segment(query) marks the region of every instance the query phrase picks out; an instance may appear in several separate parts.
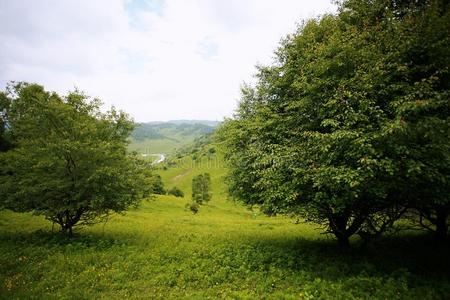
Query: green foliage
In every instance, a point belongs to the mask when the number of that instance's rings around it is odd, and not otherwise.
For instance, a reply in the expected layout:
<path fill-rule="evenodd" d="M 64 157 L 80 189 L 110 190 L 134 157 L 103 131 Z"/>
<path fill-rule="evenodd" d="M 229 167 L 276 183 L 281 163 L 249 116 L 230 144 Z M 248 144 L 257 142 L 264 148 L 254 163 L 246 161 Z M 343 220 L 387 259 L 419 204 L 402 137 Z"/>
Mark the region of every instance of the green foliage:
<path fill-rule="evenodd" d="M 192 178 L 192 197 L 191 202 L 188 203 L 187 206 L 195 215 L 198 211 L 200 205 L 209 202 L 212 196 L 210 191 L 211 187 L 211 179 L 209 173 L 203 173 L 196 176 Z M 196 161 L 195 154 L 192 159 Z"/>
<path fill-rule="evenodd" d="M 231 195 L 249 205 L 258 205 L 268 214 L 291 214 L 322 224 L 337 237 L 342 246 L 346 246 L 350 236 L 356 233 L 366 236 L 377 235 L 388 228 L 402 215 L 406 208 L 427 207 L 442 208 L 444 220 L 448 220 L 449 206 L 450 168 L 449 69 L 450 62 L 449 43 L 450 12 L 446 1 L 393 2 L 355 0 L 342 2 L 338 15 L 308 21 L 294 34 L 285 38 L 276 54 L 276 64 L 259 68 L 256 87 L 244 86 L 239 108 L 233 120 L 228 120 L 221 129 L 221 136 L 227 144 L 227 157 L 231 168 L 229 178 Z"/>
<path fill-rule="evenodd" d="M 190 202 L 188 202 L 185 207 L 190 210 L 193 214 L 197 214 L 199 210 L 200 206 L 200 204 L 196 202 L 192 201 Z"/>
<path fill-rule="evenodd" d="M 168 190 L 168 194 L 171 195 L 175 196 L 176 197 L 184 197 L 184 194 L 182 190 L 175 186 L 173 187 L 172 188 Z"/>
<path fill-rule="evenodd" d="M 401 14 L 404 20 L 397 36 L 405 42 L 395 51 L 397 60 L 392 65 L 398 69 L 394 74 L 402 77 L 402 94 L 391 104 L 395 107 L 396 119 L 392 123 L 393 133 L 396 143 L 388 142 L 390 155 L 396 158 L 398 171 L 395 178 L 397 186 L 402 186 L 401 192 L 398 196 L 405 200 L 408 206 L 417 209 L 420 216 L 419 221 L 425 218 L 433 225 L 426 227 L 434 231 L 437 238 L 442 240 L 448 237 L 450 208 L 450 143 L 450 75 L 449 71 L 450 61 L 450 11 L 448 1 L 431 1 L 421 5 L 426 8 L 410 17 L 405 13 L 406 8 L 402 7 Z M 407 64 L 409 68 L 401 68 Z"/>
<path fill-rule="evenodd" d="M 216 151 L 217 150 L 213 147 L 212 147 L 208 149 L 208 153 L 210 154 L 214 154 Z"/>
<path fill-rule="evenodd" d="M 166 191 L 164 187 L 164 184 L 160 175 L 159 174 L 155 174 L 150 177 L 150 181 L 151 191 L 153 194 L 157 194 L 162 195 L 166 194 Z"/>
<path fill-rule="evenodd" d="M 0 154 L 0 186 L 2 197 L 1 202 L 3 207 L 22 212 L 30 212 L 43 215 L 49 220 L 60 225 L 63 232 L 72 233 L 72 226 L 89 225 L 107 216 L 111 212 L 120 212 L 125 210 L 131 205 L 136 205 L 146 191 L 147 181 L 144 170 L 146 166 L 135 158 L 127 154 L 127 139 L 133 128 L 133 124 L 124 112 L 118 112 L 113 108 L 104 114 L 100 110 L 100 100 L 90 99 L 78 91 L 73 92 L 64 97 L 45 91 L 43 87 L 33 84 L 21 83 L 8 87 L 7 97 L 11 104 L 7 109 L 9 132 L 16 148 Z"/>
<path fill-rule="evenodd" d="M 212 196 L 211 193 L 211 181 L 210 174 L 208 173 L 204 173 L 198 175 L 192 179 L 192 202 L 199 203 L 197 204 L 202 204 L 206 203 L 210 201 Z"/>

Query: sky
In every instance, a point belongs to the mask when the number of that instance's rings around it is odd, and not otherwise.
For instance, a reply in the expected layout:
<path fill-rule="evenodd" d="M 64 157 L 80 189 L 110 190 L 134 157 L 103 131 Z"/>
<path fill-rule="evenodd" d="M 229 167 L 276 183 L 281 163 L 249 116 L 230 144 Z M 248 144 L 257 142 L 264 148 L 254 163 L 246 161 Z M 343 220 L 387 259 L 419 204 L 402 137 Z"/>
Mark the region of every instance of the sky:
<path fill-rule="evenodd" d="M 337 11 L 336 7 L 328 0 L 112 0 L 0 0 L 0 89 L 4 90 L 8 81 L 23 81 L 41 84 L 48 90 L 64 94 L 77 88 L 90 96 L 100 98 L 107 107 L 112 106 L 125 111 L 137 122 L 184 119 L 221 120 L 232 115 L 240 97 L 240 88 L 244 82 L 253 84 L 257 64 L 267 65 L 273 62 L 273 54 L 282 38 L 295 30 L 302 20 Z"/>

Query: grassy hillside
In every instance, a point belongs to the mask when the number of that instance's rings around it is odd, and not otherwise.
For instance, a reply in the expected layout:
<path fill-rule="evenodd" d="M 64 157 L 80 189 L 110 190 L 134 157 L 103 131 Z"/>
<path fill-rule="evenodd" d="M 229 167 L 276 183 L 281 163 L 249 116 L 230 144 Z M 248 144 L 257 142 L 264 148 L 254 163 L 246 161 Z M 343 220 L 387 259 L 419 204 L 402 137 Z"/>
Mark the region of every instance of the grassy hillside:
<path fill-rule="evenodd" d="M 162 123 L 142 123 L 138 124 L 132 135 L 131 143 L 128 149 L 142 153 L 162 153 L 169 154 L 173 153 L 178 149 L 182 148 L 193 142 L 197 138 L 214 131 L 217 122 L 197 121 L 204 123 L 195 123 L 196 121 L 185 121 L 181 120 Z"/>
<path fill-rule="evenodd" d="M 281 217 L 269 218 L 226 199 L 224 177 L 226 170 L 223 165 L 219 147 L 215 153 L 210 153 L 211 144 L 196 150 L 196 162 L 188 155 L 158 170 L 168 187 L 177 186 L 185 192 L 185 199 L 159 195 L 155 200 L 143 201 L 141 206 L 122 215 L 114 215 L 107 223 L 80 230 L 75 238 L 67 239 L 51 233 L 51 225 L 40 217 L 9 212 L 0 212 L 0 299 L 193 299 L 399 299 L 445 299 L 450 293 L 448 248 L 432 246 L 426 236 L 410 235 L 400 242 L 386 239 L 375 247 L 344 254 L 337 252 L 335 242 L 320 233 L 314 225 L 296 224 L 292 219 Z M 194 215 L 183 207 L 189 199 L 192 176 L 207 171 L 212 175 L 213 198 L 208 205 L 201 206 L 199 213 Z"/>
<path fill-rule="evenodd" d="M 226 186 L 224 182 L 226 171 L 222 153 L 219 151 L 213 154 L 211 154 L 206 151 L 199 151 L 194 148 L 192 151 L 194 154 L 184 156 L 180 158 L 174 157 L 169 160 L 159 168 L 158 172 L 162 177 L 168 189 L 174 186 L 181 188 L 187 196 L 191 194 L 191 186 L 192 178 L 197 175 L 206 172 L 210 173 L 212 182 L 212 188 L 216 199 L 226 199 Z"/>

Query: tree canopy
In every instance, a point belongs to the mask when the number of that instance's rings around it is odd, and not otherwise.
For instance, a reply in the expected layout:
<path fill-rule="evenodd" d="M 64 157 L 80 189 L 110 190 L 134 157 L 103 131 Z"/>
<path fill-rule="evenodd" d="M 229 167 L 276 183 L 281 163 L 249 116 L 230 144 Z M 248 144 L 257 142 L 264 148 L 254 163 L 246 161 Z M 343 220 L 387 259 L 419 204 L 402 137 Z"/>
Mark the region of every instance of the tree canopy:
<path fill-rule="evenodd" d="M 250 205 L 259 205 L 266 214 L 282 213 L 298 216 L 323 225 L 336 236 L 341 245 L 346 246 L 351 234 L 375 235 L 386 229 L 408 209 L 417 209 L 421 215 L 436 225 L 435 230 L 445 237 L 448 230 L 449 199 L 450 135 L 449 69 L 450 63 L 450 15 L 447 1 L 383 1 L 350 0 L 341 2 L 338 14 L 310 20 L 299 27 L 298 31 L 284 39 L 276 53 L 276 60 L 271 66 L 259 66 L 256 86 L 244 86 L 239 107 L 234 118 L 227 121 L 221 128 L 221 135 L 228 147 L 227 158 L 230 166 L 229 189 L 230 195 Z"/>
<path fill-rule="evenodd" d="M 148 186 L 144 164 L 127 154 L 128 138 L 133 128 L 133 123 L 125 113 L 117 111 L 113 108 L 104 114 L 100 109 L 101 102 L 96 99 L 91 99 L 79 91 L 72 92 L 65 96 L 45 91 L 43 87 L 35 84 L 19 83 L 9 86 L 6 92 L 2 94 L 5 103 L 9 103 L 3 112 L 3 122 L 8 124 L 7 135 L 11 138 L 13 149 L 0 153 L 0 163 L 2 167 L 0 173 L 1 206 L 15 211 L 24 212 L 29 211 L 43 215 L 49 220 L 60 225 L 63 232 L 72 233 L 72 226 L 92 224 L 112 212 L 122 212 L 131 205 L 136 205 L 146 192 Z"/>

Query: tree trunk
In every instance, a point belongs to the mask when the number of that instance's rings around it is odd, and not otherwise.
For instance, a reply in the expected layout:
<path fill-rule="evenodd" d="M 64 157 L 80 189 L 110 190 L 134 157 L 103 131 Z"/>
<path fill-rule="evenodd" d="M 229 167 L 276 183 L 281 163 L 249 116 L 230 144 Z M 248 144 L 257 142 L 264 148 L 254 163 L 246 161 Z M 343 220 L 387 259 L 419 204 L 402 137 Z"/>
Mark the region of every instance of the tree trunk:
<path fill-rule="evenodd" d="M 442 242 L 446 240 L 448 235 L 448 226 L 447 222 L 448 214 L 446 211 L 442 210 L 437 210 L 436 215 L 436 220 L 435 224 L 436 228 L 435 235 L 436 240 Z"/>
<path fill-rule="evenodd" d="M 343 215 L 334 214 L 329 217 L 330 226 L 332 230 L 333 233 L 337 239 L 339 248 L 342 250 L 346 250 L 350 247 L 349 240 L 349 236 L 346 234 L 347 224 L 349 217 L 345 215 Z"/>
<path fill-rule="evenodd" d="M 63 235 L 71 237 L 73 236 L 72 226 L 71 226 L 67 224 L 60 224 L 61 226 L 61 231 Z"/>
<path fill-rule="evenodd" d="M 338 245 L 342 251 L 350 248 L 349 238 L 359 230 L 364 220 L 365 219 L 361 216 L 351 219 L 348 214 L 333 214 L 328 217 L 332 233 L 337 237 Z M 348 224 L 350 220 L 352 223 Z"/>
<path fill-rule="evenodd" d="M 80 220 L 85 210 L 83 208 L 79 208 L 74 212 L 67 210 L 60 213 L 55 217 L 56 221 L 55 222 L 59 224 L 61 226 L 61 230 L 62 234 L 67 235 L 70 237 L 74 236 L 73 235 L 73 226 L 75 226 Z"/>
<path fill-rule="evenodd" d="M 348 250 L 350 247 L 349 237 L 347 235 L 339 234 L 335 234 L 335 235 L 337 239 L 339 248 L 344 251 Z"/>

